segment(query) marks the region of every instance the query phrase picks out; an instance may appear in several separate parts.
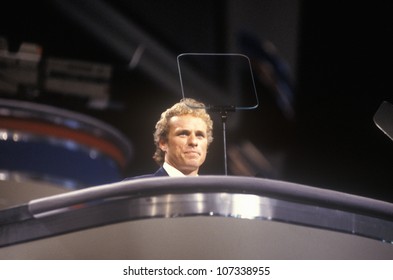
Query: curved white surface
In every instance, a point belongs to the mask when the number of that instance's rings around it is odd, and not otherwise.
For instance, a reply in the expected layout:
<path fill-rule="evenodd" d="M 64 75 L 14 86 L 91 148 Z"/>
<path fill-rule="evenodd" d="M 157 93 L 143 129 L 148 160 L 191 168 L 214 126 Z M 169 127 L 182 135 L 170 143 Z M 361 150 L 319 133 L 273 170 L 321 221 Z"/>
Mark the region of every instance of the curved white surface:
<path fill-rule="evenodd" d="M 393 259 L 393 205 L 385 202 L 292 183 L 254 178 L 223 176 L 207 176 L 192 178 L 151 178 L 120 182 L 33 200 L 24 205 L 0 211 L 0 258 L 15 259 Z"/>
<path fill-rule="evenodd" d="M 90 229 L 3 248 L 0 249 L 0 259 L 393 259 L 393 245 L 353 235 L 277 222 L 217 217 L 179 217 L 177 218 L 152 219 L 127 222 Z"/>

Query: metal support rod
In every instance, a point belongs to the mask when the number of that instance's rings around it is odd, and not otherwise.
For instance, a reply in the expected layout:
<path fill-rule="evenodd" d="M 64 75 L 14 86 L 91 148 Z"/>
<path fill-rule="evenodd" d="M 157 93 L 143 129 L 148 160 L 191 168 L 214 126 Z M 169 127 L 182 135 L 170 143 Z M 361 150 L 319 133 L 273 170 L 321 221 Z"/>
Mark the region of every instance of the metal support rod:
<path fill-rule="evenodd" d="M 223 135 L 223 139 L 224 157 L 224 173 L 226 177 L 228 175 L 227 158 L 227 151 L 226 134 L 226 128 L 227 112 L 225 111 L 226 112 L 221 112 L 222 127 Z"/>
<path fill-rule="evenodd" d="M 236 110 L 235 106 L 232 105 L 228 106 L 207 106 L 206 109 L 211 112 L 221 113 L 220 114 L 222 122 L 223 139 L 224 157 L 224 174 L 228 176 L 227 156 L 227 152 L 226 133 L 226 123 L 228 116 L 228 112 L 235 112 Z"/>

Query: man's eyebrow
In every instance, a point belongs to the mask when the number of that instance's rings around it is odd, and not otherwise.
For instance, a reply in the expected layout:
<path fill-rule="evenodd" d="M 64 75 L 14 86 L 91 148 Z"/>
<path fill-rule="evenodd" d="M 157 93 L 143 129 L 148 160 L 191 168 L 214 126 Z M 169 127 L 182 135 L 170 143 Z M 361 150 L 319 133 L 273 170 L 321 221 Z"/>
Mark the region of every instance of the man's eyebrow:
<path fill-rule="evenodd" d="M 185 133 L 191 133 L 191 129 L 183 128 L 178 128 L 175 132 L 176 134 Z M 206 135 L 207 133 L 206 131 L 202 130 L 196 130 L 195 133 L 197 134 L 201 134 Z"/>
<path fill-rule="evenodd" d="M 185 133 L 185 132 L 189 133 L 191 131 L 188 129 L 184 128 L 180 128 L 176 130 L 176 133 Z"/>
<path fill-rule="evenodd" d="M 201 134 L 205 135 L 208 133 L 206 131 L 202 130 L 198 130 L 197 129 L 196 134 Z"/>

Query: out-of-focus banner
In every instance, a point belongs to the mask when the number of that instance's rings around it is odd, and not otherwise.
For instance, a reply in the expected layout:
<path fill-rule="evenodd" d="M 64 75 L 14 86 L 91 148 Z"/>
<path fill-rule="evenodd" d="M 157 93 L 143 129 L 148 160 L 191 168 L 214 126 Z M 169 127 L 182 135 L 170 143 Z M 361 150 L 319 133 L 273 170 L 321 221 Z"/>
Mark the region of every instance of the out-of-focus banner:
<path fill-rule="evenodd" d="M 393 260 L 119 260 L 115 261 L 95 260 L 49 260 L 45 261 L 37 260 L 2 260 L 0 264 L 1 279 L 38 279 L 42 280 L 65 279 L 113 279 L 211 279 L 300 279 L 304 280 L 325 279 L 345 279 L 372 279 L 376 277 L 380 279 L 391 279 L 391 269 L 393 265 Z"/>

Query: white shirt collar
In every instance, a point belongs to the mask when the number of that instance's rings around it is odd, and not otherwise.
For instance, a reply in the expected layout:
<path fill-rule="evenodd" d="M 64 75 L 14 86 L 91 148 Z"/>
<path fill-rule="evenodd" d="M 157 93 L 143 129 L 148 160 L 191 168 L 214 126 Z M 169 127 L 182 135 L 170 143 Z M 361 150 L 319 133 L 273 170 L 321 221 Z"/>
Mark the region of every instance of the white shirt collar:
<path fill-rule="evenodd" d="M 187 176 L 180 171 L 166 162 L 164 162 L 163 167 L 170 177 L 184 177 Z"/>

